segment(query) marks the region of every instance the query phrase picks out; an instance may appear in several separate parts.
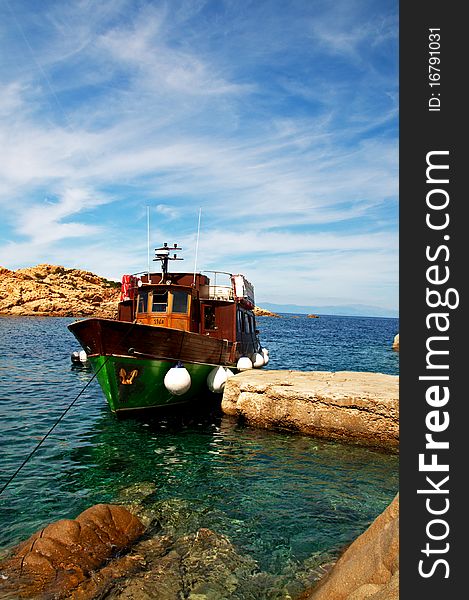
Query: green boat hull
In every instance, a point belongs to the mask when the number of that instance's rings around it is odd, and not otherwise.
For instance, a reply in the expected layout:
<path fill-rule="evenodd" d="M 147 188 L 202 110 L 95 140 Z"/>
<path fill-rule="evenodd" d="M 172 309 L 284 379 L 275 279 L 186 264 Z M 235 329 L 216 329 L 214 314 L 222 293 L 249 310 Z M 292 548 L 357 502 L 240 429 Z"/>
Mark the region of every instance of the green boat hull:
<path fill-rule="evenodd" d="M 138 410 L 167 407 L 187 403 L 200 396 L 209 394 L 206 382 L 208 375 L 215 365 L 210 364 L 184 363 L 184 367 L 188 370 L 191 378 L 191 385 L 189 390 L 181 395 L 174 395 L 165 388 L 164 378 L 169 369 L 175 366 L 175 362 L 167 360 L 149 359 L 120 356 L 109 356 L 100 355 L 88 357 L 112 412 L 119 413 Z"/>

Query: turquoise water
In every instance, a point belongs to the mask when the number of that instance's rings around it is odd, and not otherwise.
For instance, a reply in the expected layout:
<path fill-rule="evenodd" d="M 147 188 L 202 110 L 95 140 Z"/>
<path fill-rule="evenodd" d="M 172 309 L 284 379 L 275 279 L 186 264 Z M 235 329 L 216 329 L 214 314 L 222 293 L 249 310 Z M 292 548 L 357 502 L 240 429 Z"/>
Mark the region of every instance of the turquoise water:
<path fill-rule="evenodd" d="M 268 573 L 292 572 L 311 556 L 319 553 L 334 555 L 368 526 L 393 498 L 398 488 L 398 457 L 363 448 L 322 441 L 307 436 L 244 427 L 214 410 L 201 413 L 173 414 L 157 419 L 150 416 L 121 420 L 110 413 L 97 382 L 93 382 L 0 498 L 0 547 L 5 547 L 24 539 L 46 523 L 61 518 L 72 518 L 93 503 L 118 501 L 122 491 L 136 484 L 151 483 L 150 502 L 179 500 L 192 517 L 180 521 L 181 535 L 205 526 L 227 536 L 241 552 L 252 556 Z M 0 401 L 1 411 L 0 434 L 1 486 L 92 376 L 88 368 L 71 366 L 70 354 L 78 345 L 65 326 L 73 319 L 59 318 L 20 318 L 0 317 Z M 362 319 L 339 317 L 312 319 L 287 317 L 282 319 L 261 318 L 258 322 L 263 344 L 271 349 L 269 368 L 336 370 L 349 369 L 398 373 L 398 355 L 389 348 L 399 327 L 396 319 Z"/>

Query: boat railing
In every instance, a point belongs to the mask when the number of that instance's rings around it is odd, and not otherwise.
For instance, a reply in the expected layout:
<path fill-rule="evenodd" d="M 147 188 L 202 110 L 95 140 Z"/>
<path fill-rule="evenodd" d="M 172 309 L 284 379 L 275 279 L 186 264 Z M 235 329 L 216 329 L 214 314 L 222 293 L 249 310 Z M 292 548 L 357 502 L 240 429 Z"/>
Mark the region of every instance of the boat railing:
<path fill-rule="evenodd" d="M 234 302 L 234 292 L 232 286 L 220 285 L 206 285 L 201 296 L 202 299 L 211 300 L 227 301 Z"/>
<path fill-rule="evenodd" d="M 220 271 L 202 271 L 205 273 L 209 273 L 211 276 L 212 283 L 202 287 L 200 295 L 201 299 L 234 302 L 235 300 L 234 289 L 231 277 L 231 273 Z"/>

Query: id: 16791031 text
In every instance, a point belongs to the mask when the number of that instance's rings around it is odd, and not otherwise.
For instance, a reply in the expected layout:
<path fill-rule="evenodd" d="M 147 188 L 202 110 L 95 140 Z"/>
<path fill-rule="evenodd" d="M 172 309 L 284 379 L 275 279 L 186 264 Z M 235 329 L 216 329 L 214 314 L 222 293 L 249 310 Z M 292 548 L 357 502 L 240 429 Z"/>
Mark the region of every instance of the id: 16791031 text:
<path fill-rule="evenodd" d="M 440 63 L 441 63 L 440 41 L 441 37 L 440 32 L 440 28 L 430 28 L 428 32 L 428 81 L 431 92 L 428 102 L 428 110 L 432 112 L 436 112 L 440 111 L 441 107 L 440 87 L 441 81 Z"/>

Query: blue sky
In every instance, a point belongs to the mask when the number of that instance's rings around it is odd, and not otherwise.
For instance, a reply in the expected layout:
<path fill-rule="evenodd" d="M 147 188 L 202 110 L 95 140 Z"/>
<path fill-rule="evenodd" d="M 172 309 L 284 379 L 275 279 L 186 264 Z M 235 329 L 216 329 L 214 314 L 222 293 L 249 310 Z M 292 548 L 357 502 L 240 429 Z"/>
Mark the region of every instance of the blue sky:
<path fill-rule="evenodd" d="M 398 2 L 381 0 L 167 0 L 77 0 L 64 1 L 0 0 L 0 206 L 0 265 L 14 269 L 45 262 L 86 269 L 116 280 L 123 274 L 147 269 L 147 205 L 150 211 L 152 249 L 166 241 L 182 245 L 186 270 L 193 271 L 199 207 L 202 219 L 197 268 L 244 273 L 255 286 L 257 303 L 329 305 L 366 304 L 397 310 L 398 285 Z"/>

